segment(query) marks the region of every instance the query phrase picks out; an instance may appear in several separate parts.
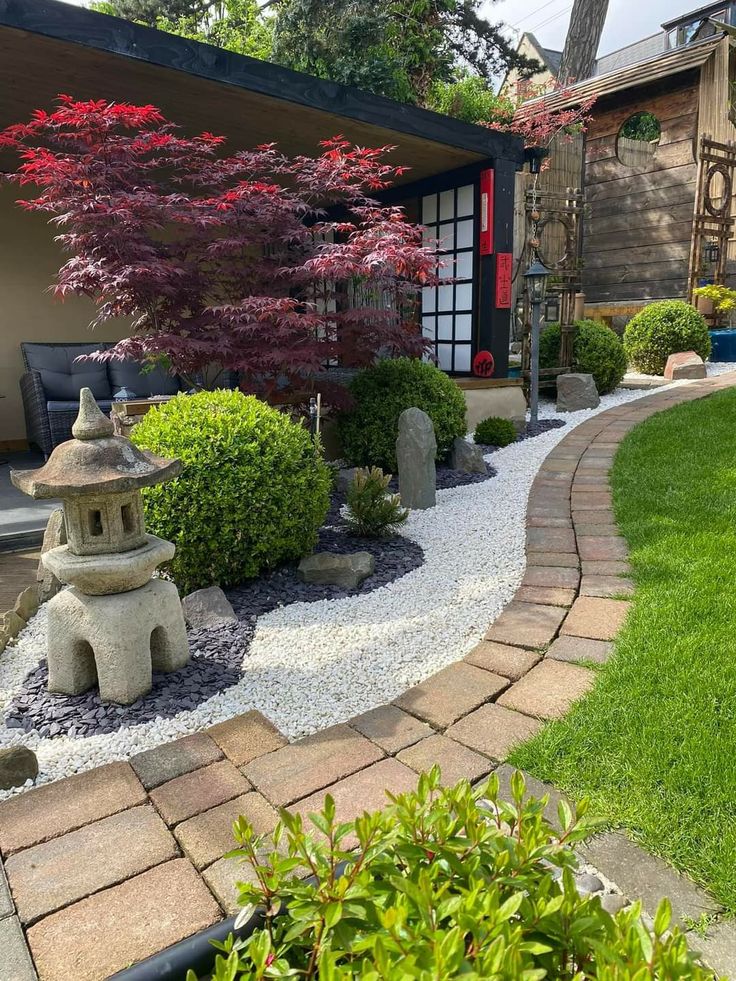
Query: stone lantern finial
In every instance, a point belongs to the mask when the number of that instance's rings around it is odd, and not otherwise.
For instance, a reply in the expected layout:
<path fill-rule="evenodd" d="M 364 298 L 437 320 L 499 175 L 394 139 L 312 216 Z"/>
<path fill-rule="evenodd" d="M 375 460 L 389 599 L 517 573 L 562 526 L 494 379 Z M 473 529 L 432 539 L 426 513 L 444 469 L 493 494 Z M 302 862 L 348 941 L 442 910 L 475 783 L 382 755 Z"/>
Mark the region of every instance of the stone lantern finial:
<path fill-rule="evenodd" d="M 113 421 L 104 415 L 97 404 L 89 387 L 80 390 L 80 404 L 78 416 L 72 427 L 72 433 L 75 438 L 81 440 L 88 440 L 108 437 L 113 435 L 114 431 Z"/>
<path fill-rule="evenodd" d="M 42 554 L 43 566 L 70 587 L 48 601 L 48 652 L 49 690 L 67 694 L 79 694 L 98 682 L 101 698 L 128 704 L 152 689 L 152 671 L 171 671 L 183 667 L 190 659 L 181 603 L 174 583 L 151 577 L 159 564 L 174 558 L 174 544 L 146 533 L 140 489 L 179 476 L 181 461 L 164 459 L 135 447 L 127 438 L 113 435 L 113 423 L 102 414 L 89 388 L 80 391 L 80 411 L 72 430 L 74 438 L 57 446 L 46 463 L 37 470 L 10 473 L 14 486 L 35 498 L 62 498 L 67 542 Z"/>

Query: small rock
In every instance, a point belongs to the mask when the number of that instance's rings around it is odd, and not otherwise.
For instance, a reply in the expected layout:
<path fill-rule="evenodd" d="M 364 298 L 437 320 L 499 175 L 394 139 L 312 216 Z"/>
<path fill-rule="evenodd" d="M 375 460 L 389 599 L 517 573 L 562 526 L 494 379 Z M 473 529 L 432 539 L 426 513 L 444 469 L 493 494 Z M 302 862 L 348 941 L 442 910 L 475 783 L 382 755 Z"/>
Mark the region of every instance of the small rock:
<path fill-rule="evenodd" d="M 182 604 L 185 619 L 192 629 L 216 627 L 228 622 L 237 622 L 237 618 L 231 605 L 220 587 L 215 586 L 198 590 L 184 597 Z"/>
<path fill-rule="evenodd" d="M 436 470 L 435 461 L 437 445 L 432 421 L 426 413 L 414 406 L 401 412 L 398 422 L 398 437 L 396 443 L 396 453 L 398 465 L 399 489 L 402 506 L 412 509 L 425 509 L 436 506 Z"/>
<path fill-rule="evenodd" d="M 615 893 L 609 893 L 601 897 L 601 902 L 602 908 L 612 915 L 615 915 L 618 911 L 622 909 L 627 905 L 627 901 L 622 895 Z"/>
<path fill-rule="evenodd" d="M 347 494 L 348 491 L 354 480 L 358 468 L 354 467 L 347 468 L 342 468 L 338 471 L 336 488 L 342 494 Z"/>
<path fill-rule="evenodd" d="M 580 894 L 586 894 L 602 892 L 604 888 L 603 883 L 599 877 L 588 873 L 583 873 L 575 877 L 576 886 Z"/>
<path fill-rule="evenodd" d="M 43 603 L 49 600 L 63 588 L 63 583 L 51 572 L 47 570 L 43 562 L 43 554 L 54 548 L 67 544 L 67 539 L 63 508 L 58 508 L 51 512 L 45 530 L 37 574 L 39 603 Z"/>
<path fill-rule="evenodd" d="M 706 368 L 702 358 L 693 351 L 687 351 L 672 354 L 668 357 L 664 372 L 664 379 L 673 381 L 682 380 L 701 379 L 706 377 Z"/>
<path fill-rule="evenodd" d="M 37 586 L 29 586 L 20 593 L 14 606 L 14 612 L 25 621 L 28 622 L 38 610 L 39 604 L 39 591 Z"/>
<path fill-rule="evenodd" d="M 471 443 L 459 436 L 453 442 L 450 457 L 450 468 L 467 473 L 486 473 L 486 464 L 483 458 L 483 447 Z"/>
<path fill-rule="evenodd" d="M 304 558 L 300 561 L 297 572 L 299 579 L 304 582 L 336 585 L 344 589 L 355 589 L 375 571 L 375 559 L 373 555 L 365 551 L 344 554 L 329 552 L 318 552 Z"/>
<path fill-rule="evenodd" d="M 593 376 L 589 374 L 579 373 L 568 373 L 557 376 L 557 411 L 564 412 L 569 412 L 599 407 L 600 400 Z"/>
<path fill-rule="evenodd" d="M 14 746 L 9 748 L 0 749 L 0 789 L 4 790 L 23 785 L 29 780 L 34 780 L 38 773 L 38 763 L 35 753 L 23 746 Z"/>
<path fill-rule="evenodd" d="M 0 617 L 0 652 L 5 649 L 8 643 L 26 626 L 26 622 L 15 611 L 9 611 Z"/>

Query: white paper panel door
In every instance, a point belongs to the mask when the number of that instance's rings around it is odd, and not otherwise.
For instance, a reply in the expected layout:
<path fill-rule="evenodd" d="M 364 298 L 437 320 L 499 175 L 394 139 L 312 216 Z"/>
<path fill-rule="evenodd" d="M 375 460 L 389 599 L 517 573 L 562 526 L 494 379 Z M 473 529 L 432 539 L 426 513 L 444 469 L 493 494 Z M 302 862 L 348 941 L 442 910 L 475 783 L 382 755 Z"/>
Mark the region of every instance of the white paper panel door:
<path fill-rule="evenodd" d="M 447 372 L 469 372 L 471 367 L 475 255 L 475 185 L 469 184 L 461 187 L 427 195 L 422 198 L 421 220 L 426 229 L 426 239 L 440 242 L 441 261 L 440 278 L 455 281 L 422 290 L 422 333 L 432 342 L 432 349 L 440 367 Z"/>

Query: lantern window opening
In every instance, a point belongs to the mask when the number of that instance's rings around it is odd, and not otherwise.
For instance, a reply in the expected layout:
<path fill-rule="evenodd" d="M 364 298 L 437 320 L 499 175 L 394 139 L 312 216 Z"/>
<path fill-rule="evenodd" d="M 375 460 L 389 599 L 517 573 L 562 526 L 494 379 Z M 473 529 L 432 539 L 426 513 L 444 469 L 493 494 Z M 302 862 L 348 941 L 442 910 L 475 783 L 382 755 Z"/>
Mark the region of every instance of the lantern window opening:
<path fill-rule="evenodd" d="M 93 537 L 98 537 L 103 534 L 102 515 L 100 509 L 95 509 L 88 512 L 88 518 L 89 534 Z"/>
<path fill-rule="evenodd" d="M 132 504 L 128 503 L 121 506 L 121 519 L 124 533 L 128 534 L 132 534 L 137 531 L 137 527 L 135 517 L 133 513 Z"/>

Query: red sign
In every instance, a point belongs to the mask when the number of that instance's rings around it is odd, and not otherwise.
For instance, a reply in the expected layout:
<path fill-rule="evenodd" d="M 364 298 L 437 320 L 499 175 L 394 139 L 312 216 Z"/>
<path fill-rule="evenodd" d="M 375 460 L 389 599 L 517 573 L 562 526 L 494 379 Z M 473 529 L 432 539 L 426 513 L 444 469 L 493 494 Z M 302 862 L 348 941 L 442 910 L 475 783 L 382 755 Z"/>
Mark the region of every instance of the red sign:
<path fill-rule="evenodd" d="M 489 255 L 493 253 L 493 207 L 494 185 L 494 170 L 488 169 L 481 172 L 480 177 L 480 241 L 479 246 L 481 255 Z"/>
<path fill-rule="evenodd" d="M 475 355 L 472 366 L 473 374 L 479 377 L 488 378 L 493 375 L 495 368 L 494 360 L 492 354 L 486 350 L 482 350 Z"/>
<path fill-rule="evenodd" d="M 505 309 L 511 308 L 512 302 L 512 272 L 513 258 L 511 253 L 498 253 L 496 257 L 496 275 L 495 304 L 496 308 Z"/>

